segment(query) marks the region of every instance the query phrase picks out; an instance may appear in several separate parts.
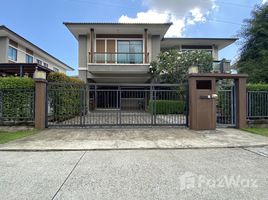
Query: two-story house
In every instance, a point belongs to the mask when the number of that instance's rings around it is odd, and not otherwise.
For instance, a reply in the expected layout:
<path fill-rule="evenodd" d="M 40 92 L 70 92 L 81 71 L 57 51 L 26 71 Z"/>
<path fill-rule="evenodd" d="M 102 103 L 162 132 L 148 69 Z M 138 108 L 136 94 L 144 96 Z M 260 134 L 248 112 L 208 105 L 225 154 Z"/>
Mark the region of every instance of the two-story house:
<path fill-rule="evenodd" d="M 205 50 L 211 53 L 216 63 L 219 63 L 218 58 L 219 60 L 218 52 L 222 49 L 236 41 L 236 38 L 164 38 L 165 34 L 173 23 L 152 24 L 146 23 L 76 23 L 66 22 L 64 23 L 77 40 L 79 54 L 78 65 L 79 77 L 87 82 L 106 83 L 147 83 L 151 81 L 151 77 L 149 71 L 150 62 L 156 59 L 161 50 L 173 48 L 176 48 L 183 51 L 186 50 L 200 49 Z"/>
<path fill-rule="evenodd" d="M 23 73 L 23 67 L 26 71 L 27 68 L 27 72 L 34 71 L 36 67 L 46 71 L 53 71 L 65 73 L 69 71 L 74 69 L 53 56 L 34 44 L 24 38 L 11 30 L 5 26 L 0 26 L 0 72 L 5 73 L 3 72 L 10 73 L 15 73 L 16 71 L 20 72 L 20 69 Z M 19 68 L 22 67 L 22 69 Z"/>

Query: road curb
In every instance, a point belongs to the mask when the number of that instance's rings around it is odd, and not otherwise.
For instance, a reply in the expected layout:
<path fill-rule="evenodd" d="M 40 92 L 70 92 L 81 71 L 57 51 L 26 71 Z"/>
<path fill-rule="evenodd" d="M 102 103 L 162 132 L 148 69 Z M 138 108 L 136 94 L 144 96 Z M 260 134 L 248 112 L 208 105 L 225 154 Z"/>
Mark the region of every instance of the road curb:
<path fill-rule="evenodd" d="M 250 148 L 254 147 L 258 148 L 268 146 L 267 144 L 262 144 L 264 145 L 242 145 L 232 146 L 214 147 L 184 147 L 166 148 L 157 147 L 159 148 L 94 148 L 90 149 L 86 148 L 76 149 L 0 149 L 0 152 L 51 152 L 70 151 L 124 151 L 128 150 L 127 151 L 135 150 L 135 151 L 139 150 L 143 151 L 141 150 L 192 150 L 197 149 L 195 150 L 202 149 L 226 149 L 231 148 L 229 149 L 242 148 Z"/>

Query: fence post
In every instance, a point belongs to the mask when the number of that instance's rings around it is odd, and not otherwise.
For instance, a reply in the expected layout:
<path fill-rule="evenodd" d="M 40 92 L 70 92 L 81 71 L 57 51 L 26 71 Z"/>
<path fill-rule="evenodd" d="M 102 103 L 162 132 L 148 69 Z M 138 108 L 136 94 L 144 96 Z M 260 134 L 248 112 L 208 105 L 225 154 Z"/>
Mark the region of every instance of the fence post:
<path fill-rule="evenodd" d="M 46 125 L 46 93 L 47 81 L 44 79 L 35 79 L 35 128 L 38 129 L 45 129 Z"/>
<path fill-rule="evenodd" d="M 241 78 L 241 77 L 235 80 L 236 94 L 236 114 L 237 112 L 236 119 L 236 127 L 240 129 L 243 128 L 245 128 L 247 125 L 247 116 L 246 109 L 247 111 L 246 102 L 247 102 L 246 95 L 246 78 Z"/>

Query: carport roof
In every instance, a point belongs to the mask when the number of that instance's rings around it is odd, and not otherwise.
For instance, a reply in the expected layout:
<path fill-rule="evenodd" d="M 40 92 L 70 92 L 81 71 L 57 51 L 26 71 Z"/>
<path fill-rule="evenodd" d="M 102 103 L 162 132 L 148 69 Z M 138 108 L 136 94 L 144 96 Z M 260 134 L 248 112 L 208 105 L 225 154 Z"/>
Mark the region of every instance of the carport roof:
<path fill-rule="evenodd" d="M 161 48 L 173 48 L 177 47 L 181 45 L 209 45 L 213 46 L 213 45 L 217 46 L 219 50 L 220 50 L 230 45 L 235 42 L 239 38 L 163 38 L 161 42 Z"/>
<path fill-rule="evenodd" d="M 23 76 L 25 73 L 29 74 L 30 77 L 32 77 L 36 69 L 40 70 L 38 71 L 43 71 L 47 73 L 53 72 L 54 71 L 48 68 L 43 66 L 36 63 L 0 63 L 0 75 L 3 74 L 9 75 L 13 75 L 17 74 L 19 76 L 21 72 Z"/>

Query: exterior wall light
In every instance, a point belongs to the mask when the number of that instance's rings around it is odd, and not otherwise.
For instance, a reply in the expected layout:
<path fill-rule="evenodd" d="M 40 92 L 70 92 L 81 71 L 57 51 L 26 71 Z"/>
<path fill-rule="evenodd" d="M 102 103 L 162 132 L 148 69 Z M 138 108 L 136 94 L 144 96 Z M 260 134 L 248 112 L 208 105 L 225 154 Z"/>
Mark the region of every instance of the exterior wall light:
<path fill-rule="evenodd" d="M 42 71 L 35 70 L 34 75 L 33 73 L 33 78 L 36 79 L 41 79 L 46 80 L 46 72 Z"/>
<path fill-rule="evenodd" d="M 188 73 L 191 74 L 198 73 L 198 66 L 191 66 L 190 68 L 189 66 L 189 70 Z"/>

